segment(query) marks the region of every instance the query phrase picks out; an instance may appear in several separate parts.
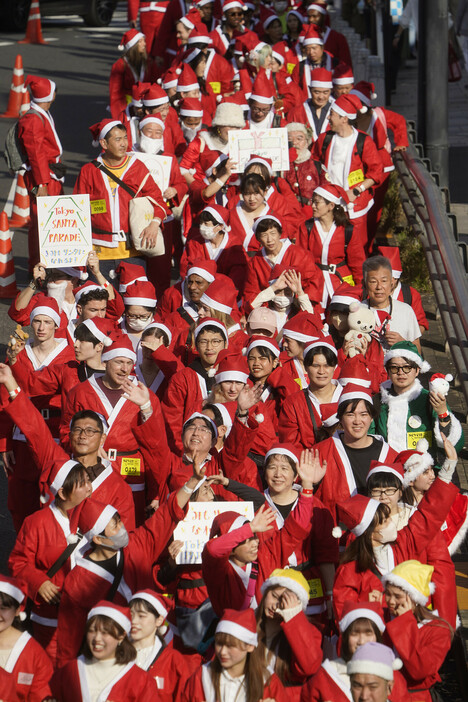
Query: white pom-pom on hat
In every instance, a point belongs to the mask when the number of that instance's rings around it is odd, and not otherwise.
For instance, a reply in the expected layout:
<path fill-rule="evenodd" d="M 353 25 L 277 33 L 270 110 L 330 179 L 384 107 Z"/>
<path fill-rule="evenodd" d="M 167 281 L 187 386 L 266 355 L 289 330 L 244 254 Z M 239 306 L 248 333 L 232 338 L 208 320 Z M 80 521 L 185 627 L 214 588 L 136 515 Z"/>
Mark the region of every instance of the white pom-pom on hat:
<path fill-rule="evenodd" d="M 453 381 L 453 376 L 451 374 L 447 374 L 445 375 L 445 379 L 448 383 L 449 382 Z"/>
<path fill-rule="evenodd" d="M 24 622 L 27 618 L 27 615 L 25 611 L 21 611 L 18 616 L 19 616 L 20 621 Z"/>
<path fill-rule="evenodd" d="M 46 495 L 41 495 L 40 498 L 40 502 L 45 505 L 46 504 L 49 502 L 49 497 Z"/>
<path fill-rule="evenodd" d="M 210 378 L 215 376 L 217 372 L 218 371 L 214 368 L 212 368 L 208 370 L 207 374 Z"/>
<path fill-rule="evenodd" d="M 372 100 L 375 100 L 377 98 L 377 94 L 374 92 L 372 92 L 370 96 Z"/>
<path fill-rule="evenodd" d="M 343 530 L 339 526 L 335 526 L 332 531 L 332 535 L 335 539 L 339 539 L 341 538 L 343 534 Z"/>
<path fill-rule="evenodd" d="M 114 279 L 118 278 L 117 277 L 117 274 L 115 269 L 111 269 L 109 272 L 109 278 Z"/>
<path fill-rule="evenodd" d="M 364 114 L 368 111 L 368 107 L 364 105 L 359 109 L 359 113 Z"/>
<path fill-rule="evenodd" d="M 175 71 L 176 74 L 179 75 L 182 73 L 182 69 L 181 68 L 177 68 Z"/>
<path fill-rule="evenodd" d="M 400 670 L 403 666 L 403 663 L 401 659 L 399 658 L 395 658 L 392 665 L 394 671 Z"/>
<path fill-rule="evenodd" d="M 425 453 L 429 450 L 429 444 L 427 439 L 423 438 L 419 439 L 416 445 L 416 449 L 418 452 Z"/>

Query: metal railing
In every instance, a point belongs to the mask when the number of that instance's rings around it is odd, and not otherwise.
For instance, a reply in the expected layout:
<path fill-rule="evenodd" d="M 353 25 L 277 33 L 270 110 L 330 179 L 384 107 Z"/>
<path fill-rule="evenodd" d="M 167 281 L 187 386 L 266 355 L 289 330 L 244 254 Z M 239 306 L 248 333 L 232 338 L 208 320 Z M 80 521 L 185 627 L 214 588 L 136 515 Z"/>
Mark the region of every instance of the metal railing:
<path fill-rule="evenodd" d="M 440 190 L 437 181 L 437 174 L 431 172 L 430 162 L 424 158 L 421 145 L 411 143 L 407 151 L 394 153 L 394 163 L 400 178 L 402 205 L 410 226 L 419 236 L 424 249 L 436 301 L 446 335 L 446 351 L 449 347 L 457 372 L 457 378 L 468 404 L 468 278 L 464 260 L 468 261 L 461 251 L 456 239 L 456 228 L 450 220 L 447 212 L 449 208 L 448 193 Z"/>

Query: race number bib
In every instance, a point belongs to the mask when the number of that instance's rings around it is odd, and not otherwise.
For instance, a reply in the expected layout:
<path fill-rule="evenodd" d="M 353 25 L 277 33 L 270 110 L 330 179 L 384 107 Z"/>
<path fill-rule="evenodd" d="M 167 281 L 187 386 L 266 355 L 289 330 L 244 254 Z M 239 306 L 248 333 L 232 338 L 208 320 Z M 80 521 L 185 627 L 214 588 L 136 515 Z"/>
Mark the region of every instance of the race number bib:
<path fill-rule="evenodd" d="M 350 189 L 357 185 L 361 183 L 365 180 L 364 175 L 362 169 L 359 169 L 352 172 L 348 175 L 348 184 Z"/>
<path fill-rule="evenodd" d="M 426 431 L 407 432 L 407 448 L 409 449 L 416 450 L 416 445 L 419 440 L 424 438 L 428 440 L 429 447 L 432 447 L 432 440 L 433 432 L 430 430 Z"/>
<path fill-rule="evenodd" d="M 102 214 L 107 212 L 106 202 L 104 198 L 99 200 L 94 200 L 90 201 L 91 214 Z"/>
<path fill-rule="evenodd" d="M 121 466 L 121 475 L 129 477 L 140 476 L 141 472 L 141 458 L 122 457 Z"/>

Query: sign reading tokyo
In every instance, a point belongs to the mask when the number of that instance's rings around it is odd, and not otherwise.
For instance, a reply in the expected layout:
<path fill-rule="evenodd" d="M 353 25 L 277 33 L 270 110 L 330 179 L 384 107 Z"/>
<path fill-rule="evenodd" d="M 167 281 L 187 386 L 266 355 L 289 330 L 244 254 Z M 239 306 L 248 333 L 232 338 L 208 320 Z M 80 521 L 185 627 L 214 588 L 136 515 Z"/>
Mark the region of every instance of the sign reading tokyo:
<path fill-rule="evenodd" d="M 66 266 L 85 266 L 88 254 L 92 249 L 92 233 L 89 195 L 85 194 L 76 195 L 46 196 L 37 198 L 38 216 L 38 229 L 40 249 L 40 260 L 49 268 L 54 268 Z"/>
<path fill-rule="evenodd" d="M 272 160 L 272 169 L 276 172 L 289 170 L 289 158 L 288 137 L 287 128 L 272 128 L 263 130 L 230 130 L 228 134 L 229 158 L 234 162 L 235 166 L 232 171 L 238 173 L 243 173 L 247 162 L 254 155 L 268 158 Z"/>
<path fill-rule="evenodd" d="M 217 515 L 227 511 L 234 511 L 245 517 L 246 521 L 251 521 L 254 516 L 253 502 L 210 502 L 190 503 L 186 517 L 179 523 L 174 531 L 173 538 L 184 542 L 183 548 L 176 558 L 176 564 L 201 564 L 201 557 L 204 546 L 208 541 L 212 523 Z"/>

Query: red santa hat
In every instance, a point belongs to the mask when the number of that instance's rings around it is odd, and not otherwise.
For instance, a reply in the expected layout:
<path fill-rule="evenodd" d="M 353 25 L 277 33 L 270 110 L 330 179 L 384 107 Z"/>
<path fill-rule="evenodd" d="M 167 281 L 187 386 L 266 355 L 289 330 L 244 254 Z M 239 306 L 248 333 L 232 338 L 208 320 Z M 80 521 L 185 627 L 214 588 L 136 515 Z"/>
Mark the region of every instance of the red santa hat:
<path fill-rule="evenodd" d="M 347 313 L 351 304 L 356 301 L 360 302 L 362 297 L 362 289 L 357 286 L 352 286 L 346 282 L 342 282 L 336 289 L 330 302 L 329 307 L 330 311 L 334 309 L 343 311 Z"/>
<path fill-rule="evenodd" d="M 152 322 L 152 323 L 146 326 L 144 330 L 146 332 L 151 329 L 158 329 L 162 331 L 166 334 L 168 338 L 169 344 L 171 344 L 172 338 L 172 333 L 168 326 L 160 322 Z"/>
<path fill-rule="evenodd" d="M 160 106 L 169 102 L 169 99 L 166 93 L 160 85 L 153 83 L 142 95 L 142 102 L 144 106 L 149 107 L 153 107 Z"/>
<path fill-rule="evenodd" d="M 105 600 L 101 600 L 90 610 L 87 616 L 87 621 L 96 616 L 105 616 L 111 619 L 119 625 L 124 630 L 127 635 L 129 635 L 131 630 L 131 618 L 130 609 Z"/>
<path fill-rule="evenodd" d="M 168 614 L 167 603 L 169 602 L 168 598 L 165 598 L 161 595 L 150 589 L 146 589 L 144 590 L 140 590 L 133 594 L 129 604 L 130 604 L 130 608 L 134 601 L 138 599 L 144 600 L 149 603 L 158 614 L 160 616 L 166 618 Z"/>
<path fill-rule="evenodd" d="M 186 278 L 187 279 L 192 275 L 197 275 L 209 283 L 211 283 L 215 280 L 215 276 L 217 271 L 217 266 L 216 261 L 200 259 L 196 259 L 191 264 L 187 271 Z"/>
<path fill-rule="evenodd" d="M 303 45 L 306 46 L 314 44 L 323 45 L 323 38 L 316 25 L 310 24 L 306 30 L 304 38 Z"/>
<path fill-rule="evenodd" d="M 301 13 L 297 7 L 293 7 L 293 8 L 289 10 L 286 16 L 286 19 L 288 19 L 290 15 L 295 16 L 303 25 L 306 20 L 306 18 Z"/>
<path fill-rule="evenodd" d="M 213 436 L 213 438 L 217 438 L 218 434 L 217 427 L 215 423 L 211 418 L 204 414 L 200 412 L 193 412 L 186 420 L 183 425 L 182 434 L 185 430 L 195 419 L 200 418 L 208 425 L 210 426 Z M 196 490 L 201 486 L 197 485 Z"/>
<path fill-rule="evenodd" d="M 325 428 L 330 428 L 334 426 L 338 423 L 337 410 L 338 405 L 337 401 L 332 403 L 320 403 L 320 409 L 322 424 Z"/>
<path fill-rule="evenodd" d="M 233 511 L 227 511 L 216 516 L 213 521 L 210 531 L 210 539 L 229 533 L 241 527 L 249 521 L 245 516 Z"/>
<path fill-rule="evenodd" d="M 41 489 L 41 497 L 40 499 L 43 504 L 47 504 L 50 500 L 50 496 L 55 497 L 60 489 L 63 485 L 71 470 L 78 466 L 84 470 L 83 467 L 77 460 L 71 459 L 64 462 L 63 460 L 56 460 L 52 465 L 51 469 L 42 472 L 40 477 Z"/>
<path fill-rule="evenodd" d="M 182 16 L 180 19 L 176 21 L 182 23 L 185 27 L 191 31 L 195 28 L 195 23 L 191 20 L 195 18 L 193 18 L 193 15 L 192 18 L 187 15 Z"/>
<path fill-rule="evenodd" d="M 357 399 L 366 401 L 372 404 L 373 400 L 372 398 L 371 389 L 362 386 L 349 383 L 351 384 L 347 384 L 339 398 L 338 402 L 338 406 L 344 403 L 350 402 Z"/>
<path fill-rule="evenodd" d="M 215 407 L 221 415 L 223 424 L 226 428 L 225 439 L 229 435 L 236 415 L 237 407 L 237 402 L 229 402 L 225 403 L 210 403 L 210 407 Z"/>
<path fill-rule="evenodd" d="M 314 194 L 316 194 L 320 196 L 327 201 L 332 202 L 337 205 L 345 206 L 349 203 L 349 199 L 347 193 L 341 186 L 326 182 L 324 182 L 314 190 Z"/>
<path fill-rule="evenodd" d="M 229 215 L 229 210 L 221 205 L 214 204 L 204 208 L 203 212 L 209 213 L 216 221 L 219 224 L 223 226 L 224 231 L 230 231 L 230 226 L 228 225 Z"/>
<path fill-rule="evenodd" d="M 375 92 L 375 87 L 373 83 L 364 81 L 361 81 L 356 84 L 351 92 L 352 94 L 357 96 L 364 104 L 370 107 L 372 100 L 376 99 L 377 95 Z"/>
<path fill-rule="evenodd" d="M 178 79 L 177 66 L 173 66 L 164 73 L 163 77 L 158 80 L 158 83 L 161 84 L 162 88 L 166 91 L 172 88 L 176 88 Z"/>
<path fill-rule="evenodd" d="M 177 92 L 188 92 L 194 90 L 196 90 L 200 88 L 197 77 L 190 65 L 185 63 L 182 66 L 179 70 L 178 80 L 177 85 Z"/>
<path fill-rule="evenodd" d="M 256 31 L 259 35 L 263 33 L 263 31 L 267 29 L 270 24 L 276 20 L 280 21 L 280 20 L 278 16 L 275 12 L 269 11 L 264 17 L 262 21 L 262 26 L 256 26 Z"/>
<path fill-rule="evenodd" d="M 133 46 L 137 44 L 140 39 L 144 39 L 145 35 L 141 32 L 135 29 L 130 29 L 124 34 L 118 47 L 118 50 L 122 52 L 127 52 Z"/>
<path fill-rule="evenodd" d="M 247 364 L 244 357 L 237 355 L 227 355 L 219 362 L 217 372 L 215 376 L 215 382 L 220 383 L 230 381 L 234 381 L 243 383 L 247 383 L 249 372 Z"/>
<path fill-rule="evenodd" d="M 127 334 L 123 334 L 114 340 L 112 344 L 102 355 L 102 361 L 106 362 L 115 358 L 127 358 L 136 363 L 136 355 L 131 342 Z"/>
<path fill-rule="evenodd" d="M 231 314 L 233 309 L 237 303 L 237 291 L 233 283 L 230 287 L 225 280 L 219 279 L 215 279 L 204 292 L 199 301 L 206 306 L 229 315 Z"/>
<path fill-rule="evenodd" d="M 282 330 L 283 336 L 303 343 L 307 343 L 318 338 L 321 334 L 322 327 L 321 320 L 315 314 L 304 311 L 301 311 L 285 323 Z"/>
<path fill-rule="evenodd" d="M 401 278 L 402 272 L 402 267 L 399 249 L 398 247 L 390 246 L 379 246 L 378 251 L 381 255 L 385 257 L 390 261 L 392 268 L 392 276 L 397 279 Z"/>
<path fill-rule="evenodd" d="M 54 270 L 59 271 L 72 278 L 75 277 L 81 280 L 85 280 L 89 277 L 85 266 L 80 267 L 59 267 Z"/>
<path fill-rule="evenodd" d="M 284 66 L 285 62 L 285 56 L 283 52 L 282 54 L 283 47 L 277 45 L 282 43 L 278 43 L 273 46 L 272 54 L 272 58 L 273 58 L 282 66 Z"/>
<path fill-rule="evenodd" d="M 199 160 L 201 168 L 205 171 L 206 175 L 211 176 L 213 175 L 213 169 L 218 167 L 228 159 L 228 155 L 214 151 L 205 149 L 202 154 L 200 154 Z"/>
<path fill-rule="evenodd" d="M 366 360 L 362 354 L 358 354 L 352 358 L 346 358 L 341 367 L 338 381 L 343 387 L 349 384 L 356 386 L 361 386 L 367 388 L 371 388 L 372 380 Z"/>
<path fill-rule="evenodd" d="M 216 633 L 225 633 L 232 636 L 248 645 L 257 646 L 258 642 L 256 618 L 253 610 L 251 608 L 240 611 L 231 609 L 226 609 L 216 628 Z"/>
<path fill-rule="evenodd" d="M 40 292 L 35 298 L 34 305 L 30 314 L 30 325 L 34 318 L 39 315 L 46 315 L 53 320 L 57 327 L 60 327 L 61 321 L 59 306 L 55 299 Z"/>
<path fill-rule="evenodd" d="M 205 25 L 201 26 L 205 28 L 205 30 L 199 28 L 201 27 L 196 27 L 191 31 L 187 42 L 188 46 L 196 45 L 200 45 L 207 46 L 212 44 L 212 40 L 207 31 Z"/>
<path fill-rule="evenodd" d="M 195 328 L 194 333 L 194 338 L 196 343 L 198 335 L 208 326 L 215 326 L 224 337 L 227 342 L 228 340 L 228 334 L 225 325 L 217 319 L 208 317 L 200 321 Z"/>
<path fill-rule="evenodd" d="M 331 336 L 325 336 L 316 339 L 308 344 L 304 349 L 303 355 L 305 360 L 308 353 L 313 350 L 319 347 L 324 347 L 330 349 L 338 358 L 338 354 L 332 338 Z"/>
<path fill-rule="evenodd" d="M 358 494 L 349 498 L 345 501 L 337 504 L 337 509 L 339 521 L 350 531 L 357 537 L 361 536 L 371 524 L 377 510 L 381 503 L 377 500 L 363 495 Z M 341 527 L 335 527 L 332 532 L 334 538 L 341 538 L 343 531 Z"/>
<path fill-rule="evenodd" d="M 348 65 L 344 63 L 340 63 L 333 71 L 332 81 L 334 85 L 350 85 L 354 84 L 354 76 L 352 70 Z"/>
<path fill-rule="evenodd" d="M 139 121 L 139 126 L 140 132 L 142 131 L 143 127 L 149 124 L 155 124 L 161 127 L 164 133 L 165 127 L 165 125 L 163 121 L 154 115 L 147 115 Z"/>
<path fill-rule="evenodd" d="M 131 92 L 132 96 L 131 105 L 138 107 L 142 107 L 142 102 L 141 97 L 144 91 L 150 87 L 151 83 L 138 82 L 132 86 Z"/>
<path fill-rule="evenodd" d="M 11 597 L 18 602 L 20 606 L 24 600 L 26 596 L 18 579 L 1 574 L 0 575 L 0 592 L 5 594 Z"/>
<path fill-rule="evenodd" d="M 56 89 L 56 83 L 49 79 L 31 75 L 27 75 L 24 85 L 29 86 L 33 101 L 37 103 L 48 102 L 53 99 Z"/>
<path fill-rule="evenodd" d="M 307 6 L 307 10 L 311 9 L 315 10 L 324 15 L 328 15 L 328 12 L 326 8 L 323 4 L 315 2 L 316 3 L 311 3 Z"/>
<path fill-rule="evenodd" d="M 299 463 L 301 449 L 297 446 L 291 443 L 276 443 L 269 449 L 265 455 L 264 465 L 266 466 L 269 457 L 276 455 L 281 455 L 286 456 L 292 459 L 296 466 L 295 471 L 297 474 L 297 466 Z"/>
<path fill-rule="evenodd" d="M 111 278 L 119 277 L 119 293 L 125 292 L 128 286 L 138 281 L 148 281 L 145 270 L 141 265 L 123 261 L 118 264 L 116 269 L 109 274 Z"/>
<path fill-rule="evenodd" d="M 251 154 L 244 168 L 244 172 L 246 172 L 250 166 L 257 163 L 267 167 L 270 176 L 273 176 L 272 159 L 264 156 L 254 155 L 256 154 Z"/>
<path fill-rule="evenodd" d="M 91 497 L 82 502 L 78 508 L 79 512 L 77 522 L 79 530 L 87 541 L 91 542 L 94 536 L 102 534 L 109 523 L 118 511 L 114 506 L 101 502 Z"/>
<path fill-rule="evenodd" d="M 406 487 L 429 468 L 434 465 L 434 460 L 430 453 L 428 453 L 429 445 L 427 439 L 423 438 L 416 443 L 416 450 L 408 449 L 399 453 L 396 458 L 396 462 L 403 464 L 404 472 L 403 486 Z"/>
<path fill-rule="evenodd" d="M 136 305 L 153 308 L 156 307 L 156 293 L 153 284 L 148 281 L 136 281 L 136 282 L 128 286 L 123 297 L 124 306 Z"/>
<path fill-rule="evenodd" d="M 273 220 L 277 224 L 282 234 L 282 228 L 283 226 L 281 222 L 277 217 L 272 214 L 268 214 L 255 219 L 252 228 L 253 233 L 256 235 L 257 228 L 260 223 L 266 220 Z M 275 268 L 278 268 L 279 264 L 278 264 L 271 270 L 270 276 L 274 279 L 279 276 L 274 274 Z M 285 270 L 284 266 L 282 270 Z"/>
<path fill-rule="evenodd" d="M 331 109 L 341 116 L 347 117 L 350 121 L 356 119 L 358 113 L 362 113 L 367 111 L 367 107 L 363 107 L 361 100 L 355 95 L 349 93 L 338 97 L 332 105 Z"/>
<path fill-rule="evenodd" d="M 93 137 L 92 145 L 98 148 L 100 140 L 105 138 L 106 136 L 114 127 L 119 126 L 123 127 L 124 126 L 120 120 L 110 119 L 112 118 L 106 118 L 97 123 L 96 123 L 89 127 Z"/>
<path fill-rule="evenodd" d="M 375 474 L 380 473 L 386 473 L 394 475 L 403 483 L 404 479 L 404 471 L 403 466 L 399 463 L 386 463 L 374 460 L 370 463 L 370 468 L 367 475 L 366 480 L 368 482 L 370 477 Z"/>
<path fill-rule="evenodd" d="M 73 294 L 75 298 L 75 303 L 78 304 L 80 299 L 83 295 L 95 290 L 106 290 L 103 286 L 97 284 L 90 281 L 86 281 L 83 285 L 73 289 Z"/>
<path fill-rule="evenodd" d="M 94 318 L 89 318 L 82 322 L 79 326 L 86 326 L 88 329 L 98 341 L 102 342 L 105 347 L 109 347 L 112 343 L 116 330 L 114 323 L 110 320 L 105 318 L 93 317 Z"/>
<path fill-rule="evenodd" d="M 223 13 L 228 10 L 236 8 L 240 9 L 244 11 L 245 10 L 245 6 L 238 0 L 225 0 L 222 5 L 222 9 Z"/>
<path fill-rule="evenodd" d="M 382 634 L 386 627 L 383 615 L 382 607 L 378 602 L 352 601 L 346 601 L 343 605 L 341 617 L 339 621 L 339 627 L 342 634 L 357 620 L 363 618 L 371 620 L 377 627 Z"/>
<path fill-rule="evenodd" d="M 274 338 L 267 337 L 260 335 L 252 335 L 246 348 L 243 349 L 243 355 L 248 356 L 251 351 L 255 348 L 260 347 L 264 347 L 269 349 L 277 359 L 280 355 L 280 349 L 278 344 Z"/>
<path fill-rule="evenodd" d="M 273 89 L 264 71 L 258 73 L 253 83 L 251 93 L 249 99 L 265 105 L 272 105 L 274 101 Z"/>
<path fill-rule="evenodd" d="M 312 69 L 310 76 L 310 88 L 330 89 L 330 91 L 333 87 L 332 78 L 332 72 L 324 68 L 320 68 Z"/>
<path fill-rule="evenodd" d="M 185 98 L 180 101 L 179 112 L 180 116 L 185 117 L 203 117 L 203 110 L 202 105 L 200 100 L 196 98 Z"/>

